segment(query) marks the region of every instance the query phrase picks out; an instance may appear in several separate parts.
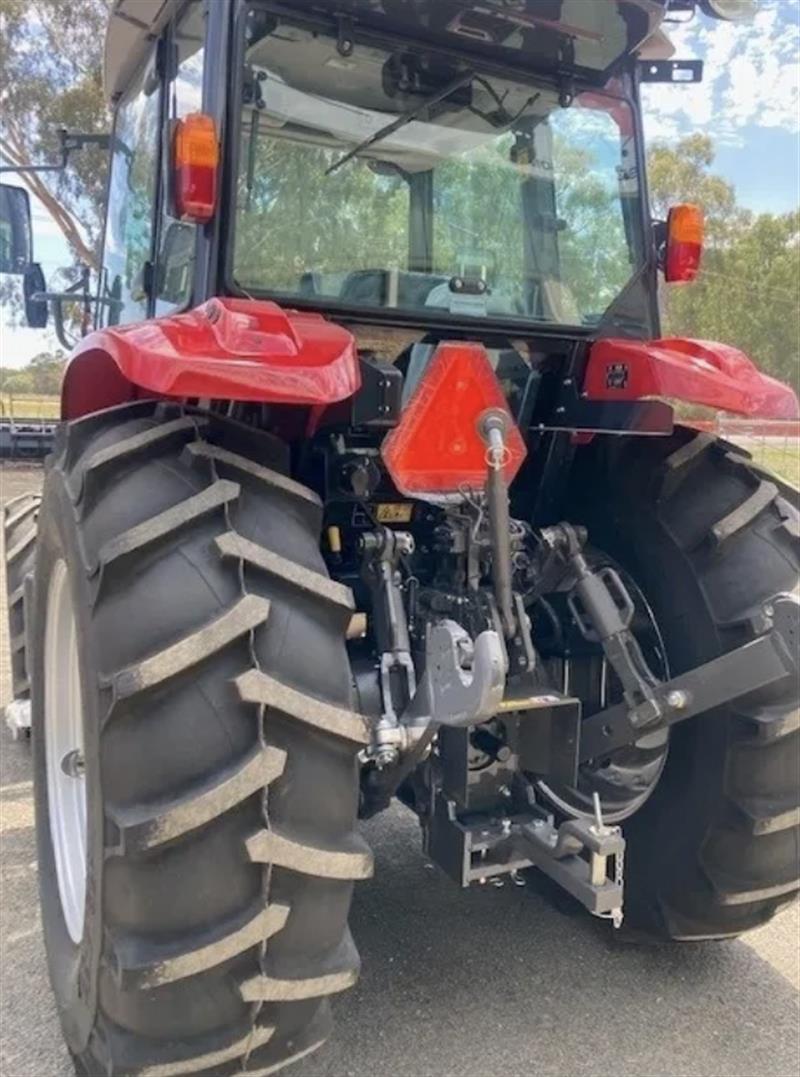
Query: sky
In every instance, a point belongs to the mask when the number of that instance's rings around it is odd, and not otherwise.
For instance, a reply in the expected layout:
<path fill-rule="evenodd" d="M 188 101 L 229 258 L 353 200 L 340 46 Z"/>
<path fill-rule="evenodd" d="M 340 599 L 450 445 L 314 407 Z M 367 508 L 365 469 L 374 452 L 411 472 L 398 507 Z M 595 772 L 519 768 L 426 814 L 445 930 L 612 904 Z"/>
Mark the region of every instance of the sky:
<path fill-rule="evenodd" d="M 704 67 L 703 83 L 692 85 L 650 85 L 643 88 L 646 138 L 672 143 L 696 131 L 712 134 L 719 152 L 712 168 L 735 186 L 739 203 L 756 212 L 782 213 L 800 206 L 800 0 L 763 0 L 754 22 L 746 25 L 717 21 L 699 15 L 684 25 L 665 27 L 675 46 L 675 59 L 703 59 Z"/>
<path fill-rule="evenodd" d="M 652 85 L 643 87 L 646 138 L 673 144 L 690 133 L 707 132 L 713 136 L 719 151 L 712 169 L 734 185 L 739 203 L 755 212 L 781 213 L 800 207 L 800 0 L 761 0 L 761 8 L 753 23 L 744 26 L 712 20 L 700 14 L 683 25 L 664 26 L 675 44 L 675 59 L 703 59 L 704 81 L 697 85 Z M 0 365 L 21 366 L 37 353 L 58 348 L 53 333 L 9 326 L 7 312 L 0 310 Z M 32 204 L 36 256 L 49 280 L 58 268 L 71 262 L 59 229 L 40 205 Z"/>

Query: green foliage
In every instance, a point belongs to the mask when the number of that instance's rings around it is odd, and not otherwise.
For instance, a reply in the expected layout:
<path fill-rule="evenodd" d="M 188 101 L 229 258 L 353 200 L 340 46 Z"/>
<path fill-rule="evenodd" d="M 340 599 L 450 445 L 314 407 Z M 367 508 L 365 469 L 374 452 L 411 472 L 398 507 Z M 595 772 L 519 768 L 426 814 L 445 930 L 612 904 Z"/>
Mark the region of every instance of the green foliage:
<path fill-rule="evenodd" d="M 62 352 L 58 351 L 54 354 L 41 353 L 32 358 L 26 366 L 21 368 L 0 368 L 0 393 L 7 395 L 43 395 L 47 396 L 59 394 L 66 360 Z"/>
<path fill-rule="evenodd" d="M 560 135 L 554 139 L 554 173 L 558 180 L 556 191 L 558 217 L 565 228 L 559 236 L 559 254 L 562 280 L 570 287 L 577 311 L 598 319 L 622 290 L 632 275 L 632 255 L 625 233 L 616 167 L 601 159 L 611 147 L 616 148 L 618 137 L 611 118 L 601 114 L 592 126 L 595 139 L 580 137 L 562 121 Z M 570 113 L 561 114 L 565 119 Z"/>
<path fill-rule="evenodd" d="M 241 156 L 245 163 L 253 151 L 251 190 L 247 190 L 247 167 L 240 173 L 235 261 L 237 278 L 244 287 L 268 286 L 279 290 L 294 291 L 303 272 L 342 273 L 370 266 L 399 266 L 407 257 L 408 188 L 397 176 L 376 176 L 364 161 L 355 161 L 327 177 L 324 170 L 340 156 L 340 152 L 306 145 L 278 143 L 260 136 L 252 152 L 249 137 L 244 137 Z"/>
<path fill-rule="evenodd" d="M 722 341 L 740 348 L 764 370 L 796 385 L 800 358 L 800 210 L 781 215 L 754 215 L 737 205 L 734 188 L 710 171 L 714 158 L 714 145 L 707 135 L 693 135 L 671 148 L 657 145 L 651 148 L 649 166 L 651 194 L 655 217 L 665 217 L 669 206 L 678 201 L 694 201 L 703 206 L 706 214 L 706 247 L 700 275 L 692 285 L 663 287 L 662 294 L 664 334 Z"/>
<path fill-rule="evenodd" d="M 680 141 L 674 148 L 656 143 L 650 148 L 648 156 L 648 178 L 653 216 L 657 219 L 665 219 L 671 205 L 677 202 L 694 202 L 703 206 L 707 219 L 707 241 L 713 243 L 726 237 L 737 224 L 743 212 L 737 205 L 734 188 L 722 178 L 708 172 L 716 156 L 712 138 L 704 134 L 694 134 Z"/>
<path fill-rule="evenodd" d="M 274 137 L 262 129 L 251 145 L 251 123 L 245 112 L 237 200 L 236 245 L 234 261 L 236 279 L 243 288 L 296 292 L 308 272 L 316 274 L 316 286 L 327 295 L 337 296 L 348 273 L 358 270 L 409 268 L 410 200 L 408 183 L 387 164 L 355 158 L 328 176 L 326 170 L 342 152 Z M 564 321 L 599 316 L 632 276 L 631 256 L 625 232 L 617 168 L 620 158 L 619 131 L 610 116 L 576 108 L 575 122 L 567 111 L 554 115 L 554 179 L 557 221 L 552 222 L 549 243 L 560 248 Z M 465 266 L 483 266 L 501 309 L 521 312 L 534 275 L 525 255 L 525 189 L 535 171 L 515 162 L 515 134 L 503 131 L 475 146 L 435 158 L 432 163 L 432 271 L 445 277 L 465 272 Z"/>
<path fill-rule="evenodd" d="M 98 133 L 109 131 L 110 120 L 101 85 L 103 47 L 111 0 L 0 0 L 0 151 L 10 164 L 23 165 L 58 162 L 58 129 L 64 127 L 73 132 Z M 102 217 L 107 154 L 96 148 L 87 148 L 73 155 L 68 169 L 61 173 L 27 175 L 24 182 L 37 195 L 64 234 L 75 258 L 95 266 Z"/>

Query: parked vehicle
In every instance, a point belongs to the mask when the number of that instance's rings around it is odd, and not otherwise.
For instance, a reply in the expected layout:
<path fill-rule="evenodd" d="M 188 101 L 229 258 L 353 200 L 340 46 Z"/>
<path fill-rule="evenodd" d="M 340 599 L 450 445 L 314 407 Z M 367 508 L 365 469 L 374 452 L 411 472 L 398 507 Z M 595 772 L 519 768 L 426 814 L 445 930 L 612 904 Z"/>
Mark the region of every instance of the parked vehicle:
<path fill-rule="evenodd" d="M 268 1074 L 316 1049 L 330 1033 L 330 999 L 356 982 L 360 961 L 346 921 L 354 884 L 374 869 L 357 823 L 398 799 L 419 817 L 425 854 L 463 888 L 512 873 L 543 872 L 626 938 L 666 943 L 728 938 L 766 923 L 798 890 L 798 495 L 729 444 L 675 422 L 676 400 L 749 416 L 797 418 L 797 397 L 727 344 L 659 337 L 657 284 L 691 282 L 702 255 L 702 216 L 696 205 L 675 206 L 666 222 L 650 221 L 638 87 L 643 79 L 695 79 L 698 65 L 672 60 L 662 19 L 693 1 L 445 0 L 116 0 L 108 37 L 105 80 L 114 111 L 107 218 L 94 330 L 75 346 L 63 384 L 62 415 L 41 501 L 19 503 L 10 547 L 11 610 L 30 681 L 42 914 L 50 974 L 66 1041 L 81 1075 Z M 703 0 L 706 14 L 736 15 L 740 0 Z"/>

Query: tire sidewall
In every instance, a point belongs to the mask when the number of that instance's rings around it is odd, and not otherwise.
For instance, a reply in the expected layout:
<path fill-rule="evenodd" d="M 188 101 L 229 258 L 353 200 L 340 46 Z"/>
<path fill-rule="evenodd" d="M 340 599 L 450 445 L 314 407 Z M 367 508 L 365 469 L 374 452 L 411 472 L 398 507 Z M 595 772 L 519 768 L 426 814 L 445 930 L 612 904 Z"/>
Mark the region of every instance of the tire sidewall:
<path fill-rule="evenodd" d="M 92 659 L 90 621 L 91 597 L 90 582 L 78 540 L 74 508 L 60 470 L 51 468 L 46 478 L 38 534 L 32 624 L 32 741 L 40 901 L 49 975 L 66 1041 L 71 1051 L 79 1054 L 85 1050 L 95 1021 L 98 969 L 102 943 L 103 814 L 99 748 L 101 715 L 98 674 Z M 61 906 L 50 826 L 45 743 L 45 638 L 48 597 L 53 570 L 60 560 L 66 562 L 75 619 L 82 695 L 87 799 L 87 867 L 84 936 L 77 947 L 68 933 Z"/>
<path fill-rule="evenodd" d="M 745 521 L 721 549 L 707 541 L 711 526 L 747 503 L 756 482 L 746 459 L 737 460 L 709 441 L 682 464 L 668 461 L 696 435 L 681 429 L 673 439 L 635 449 L 625 445 L 601 446 L 586 460 L 583 488 L 593 491 L 576 513 L 602 548 L 608 549 L 633 576 L 649 602 L 663 637 L 673 677 L 698 667 L 754 637 L 749 617 L 780 593 L 793 590 L 797 579 L 796 557 L 789 557 L 777 538 L 784 517 L 773 503 Z M 641 933 L 630 941 L 686 940 L 729 937 L 766 922 L 778 906 L 774 900 L 744 899 L 749 887 L 785 881 L 791 855 L 775 868 L 764 854 L 773 848 L 744 823 L 739 795 L 764 799 L 765 765 L 754 750 L 746 794 L 731 789 L 729 773 L 739 746 L 755 749 L 756 739 L 746 725 L 749 710 L 757 710 L 763 697 L 751 697 L 748 702 L 724 705 L 671 728 L 667 765 L 651 797 L 626 823 L 626 926 Z M 722 866 L 715 861 L 715 847 L 725 842 Z M 737 898 L 727 903 L 718 893 L 727 886 Z M 762 843 L 762 854 L 755 854 L 754 841 Z"/>

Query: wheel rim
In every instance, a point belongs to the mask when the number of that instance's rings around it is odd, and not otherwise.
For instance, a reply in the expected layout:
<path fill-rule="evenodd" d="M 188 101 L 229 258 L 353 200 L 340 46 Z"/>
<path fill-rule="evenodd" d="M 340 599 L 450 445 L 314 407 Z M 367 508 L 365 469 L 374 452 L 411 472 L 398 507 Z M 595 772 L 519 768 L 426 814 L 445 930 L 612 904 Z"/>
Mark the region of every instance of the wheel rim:
<path fill-rule="evenodd" d="M 573 787 L 559 786 L 541 781 L 537 782 L 537 788 L 554 807 L 569 817 L 594 818 L 593 798 L 596 792 L 600 799 L 604 820 L 610 823 L 618 823 L 630 817 L 639 809 L 654 791 L 665 765 L 669 743 L 669 729 L 663 729 L 644 736 L 629 746 L 616 752 L 610 758 L 593 760 L 580 766 L 577 786 Z M 609 558 L 592 550 L 591 564 L 594 569 L 609 564 L 619 573 L 634 603 L 635 610 L 632 630 L 653 673 L 662 681 L 670 677 L 664 642 L 653 612 L 641 590 L 631 576 Z M 603 655 L 596 666 L 596 698 L 584 710 L 584 718 L 619 701 L 623 698 L 621 687 Z M 570 694 L 570 663 L 567 658 L 562 667 L 565 694 Z"/>
<path fill-rule="evenodd" d="M 44 732 L 50 831 L 63 916 L 70 938 L 78 945 L 83 935 L 86 884 L 86 782 L 84 772 L 84 743 L 82 705 L 76 627 L 67 569 L 64 561 L 59 561 L 53 572 L 48 593 L 44 648 L 45 708 Z"/>

